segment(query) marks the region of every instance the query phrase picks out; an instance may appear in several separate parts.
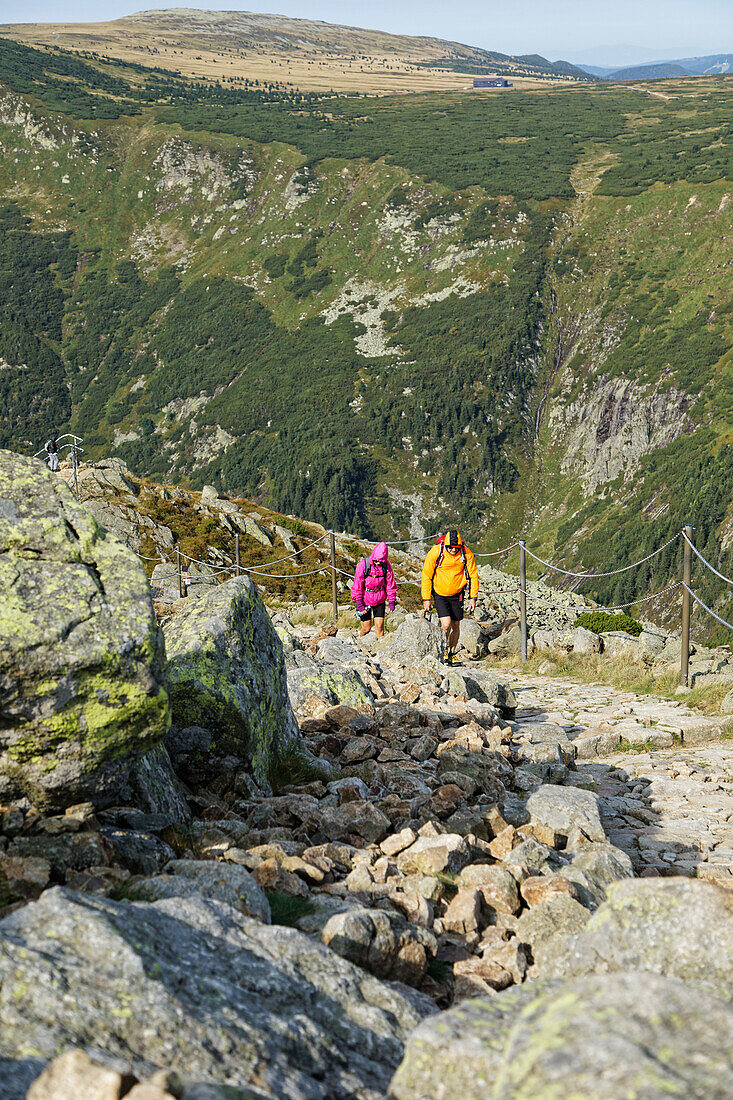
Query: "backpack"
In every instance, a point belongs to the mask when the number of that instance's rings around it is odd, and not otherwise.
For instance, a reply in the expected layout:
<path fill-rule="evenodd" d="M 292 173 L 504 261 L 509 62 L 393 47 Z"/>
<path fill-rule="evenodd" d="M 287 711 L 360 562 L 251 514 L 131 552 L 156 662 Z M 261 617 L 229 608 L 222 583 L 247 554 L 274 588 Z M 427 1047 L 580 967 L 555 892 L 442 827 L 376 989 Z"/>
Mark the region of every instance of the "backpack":
<path fill-rule="evenodd" d="M 365 557 L 363 560 L 365 564 L 364 584 L 366 592 L 367 587 L 372 594 L 380 589 L 384 589 L 386 595 L 387 566 L 385 562 L 374 562 L 369 558 Z M 382 571 L 381 585 L 373 586 L 368 586 L 367 582 L 372 575 L 372 565 L 380 566 Z"/>
<path fill-rule="evenodd" d="M 446 536 L 444 535 L 437 540 L 440 546 L 440 550 L 436 560 L 431 580 L 431 588 L 433 587 L 435 575 L 443 560 L 445 552 L 445 547 L 444 540 Z M 465 543 L 461 542 L 460 549 L 464 568 L 464 572 L 466 580 L 466 584 L 470 584 L 470 576 L 468 570 Z"/>

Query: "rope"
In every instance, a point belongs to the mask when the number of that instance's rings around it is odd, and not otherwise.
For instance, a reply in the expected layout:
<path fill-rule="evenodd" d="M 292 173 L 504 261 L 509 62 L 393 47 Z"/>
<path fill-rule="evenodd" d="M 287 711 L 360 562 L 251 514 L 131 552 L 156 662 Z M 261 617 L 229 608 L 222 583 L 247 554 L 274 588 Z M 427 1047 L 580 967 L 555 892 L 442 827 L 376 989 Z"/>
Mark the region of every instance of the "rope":
<path fill-rule="evenodd" d="M 681 582 L 676 582 L 666 588 L 655 593 L 623 605 L 616 605 L 609 607 L 585 608 L 589 611 L 614 611 L 625 610 L 638 604 L 644 603 L 675 589 L 680 586 Z M 580 613 L 583 609 L 575 605 L 560 605 L 533 594 L 528 589 L 525 594 L 527 598 L 552 608 L 569 612 L 575 611 Z M 503 595 L 521 595 L 521 587 L 511 590 L 503 589 L 483 594 L 484 596 Z"/>
<path fill-rule="evenodd" d="M 579 573 L 565 570 L 550 563 L 541 558 L 526 547 L 525 548 L 526 553 L 546 567 L 556 572 L 572 577 L 583 579 L 595 579 L 617 575 L 638 567 L 662 552 L 679 538 L 678 532 L 664 544 L 645 557 L 625 567 L 612 571 L 592 573 Z"/>
<path fill-rule="evenodd" d="M 274 574 L 264 573 L 256 569 L 252 569 L 245 566 L 241 566 L 244 573 L 252 573 L 272 579 L 287 579 L 285 580 L 297 579 L 301 577 L 311 576 L 326 571 L 330 571 L 330 566 L 322 566 L 312 571 L 293 574 L 278 575 Z"/>
<path fill-rule="evenodd" d="M 295 559 L 308 549 L 318 544 L 328 537 L 327 533 L 319 538 L 308 543 L 300 549 L 289 555 L 269 562 L 259 563 L 262 567 L 267 567 L 278 564 L 282 562 Z"/>
<path fill-rule="evenodd" d="M 480 553 L 474 555 L 475 557 L 480 558 L 496 556 L 499 556 L 504 554 L 515 548 L 519 544 L 515 542 L 510 545 L 500 550 L 494 552 Z"/>
<path fill-rule="evenodd" d="M 733 586 L 733 580 L 732 580 L 718 571 L 701 553 L 691 541 L 683 530 L 682 535 L 685 541 L 697 556 L 709 570 L 722 580 L 728 584 Z"/>
<path fill-rule="evenodd" d="M 713 617 L 720 623 L 727 628 L 733 631 L 733 625 L 723 619 L 715 612 L 703 602 L 697 594 L 683 582 L 680 582 L 681 585 L 696 602 Z"/>

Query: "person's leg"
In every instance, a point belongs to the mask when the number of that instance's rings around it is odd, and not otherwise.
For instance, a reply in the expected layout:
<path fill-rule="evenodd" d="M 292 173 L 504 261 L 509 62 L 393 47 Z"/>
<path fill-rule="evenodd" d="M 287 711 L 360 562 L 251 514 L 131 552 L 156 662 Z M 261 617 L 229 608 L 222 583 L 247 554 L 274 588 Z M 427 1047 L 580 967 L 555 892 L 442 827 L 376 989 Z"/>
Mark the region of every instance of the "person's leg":
<path fill-rule="evenodd" d="M 371 615 L 361 621 L 360 636 L 362 637 L 366 635 L 370 632 L 372 623 Z"/>
<path fill-rule="evenodd" d="M 448 633 L 448 642 L 450 650 L 454 653 L 457 651 L 460 634 L 460 622 L 455 620 L 451 620 L 450 625 L 450 629 Z"/>
<path fill-rule="evenodd" d="M 375 633 L 378 640 L 384 636 L 385 620 L 383 617 L 379 617 L 375 616 L 374 621 Z"/>
<path fill-rule="evenodd" d="M 451 620 L 449 616 L 439 618 L 440 625 L 444 633 L 445 637 L 444 656 L 446 656 L 450 647 L 449 638 L 451 624 Z"/>

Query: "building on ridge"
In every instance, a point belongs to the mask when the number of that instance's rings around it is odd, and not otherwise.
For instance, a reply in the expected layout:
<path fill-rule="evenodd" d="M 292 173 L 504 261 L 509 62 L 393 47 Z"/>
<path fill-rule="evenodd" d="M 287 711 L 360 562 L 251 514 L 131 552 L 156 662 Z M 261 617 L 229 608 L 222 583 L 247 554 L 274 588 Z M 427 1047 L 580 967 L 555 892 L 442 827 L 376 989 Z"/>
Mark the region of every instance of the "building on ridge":
<path fill-rule="evenodd" d="M 508 80 L 502 77 L 476 77 L 473 81 L 473 88 L 492 88 L 496 87 L 503 88 L 509 88 L 513 86 Z"/>

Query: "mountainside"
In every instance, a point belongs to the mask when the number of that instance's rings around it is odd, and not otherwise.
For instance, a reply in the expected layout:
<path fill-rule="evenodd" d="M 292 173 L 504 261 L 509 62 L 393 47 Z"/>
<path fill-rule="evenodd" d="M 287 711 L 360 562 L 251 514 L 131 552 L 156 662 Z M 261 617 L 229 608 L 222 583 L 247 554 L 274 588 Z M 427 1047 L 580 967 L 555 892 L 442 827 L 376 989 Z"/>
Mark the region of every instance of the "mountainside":
<path fill-rule="evenodd" d="M 541 57 L 515 57 L 450 41 L 421 36 L 394 35 L 385 32 L 276 15 L 231 11 L 221 12 L 176 8 L 141 12 L 106 23 L 17 24 L 0 26 L 0 34 L 32 46 L 58 47 L 151 66 L 165 65 L 188 77 L 237 83 L 247 80 L 276 81 L 305 90 L 384 93 L 470 87 L 472 75 L 501 73 L 519 79 L 520 84 L 562 80 L 589 81 L 588 73 L 565 62 L 552 63 Z"/>
<path fill-rule="evenodd" d="M 733 54 L 719 54 L 700 57 L 693 57 L 671 60 L 655 61 L 615 68 L 590 66 L 579 66 L 589 74 L 609 80 L 642 80 L 672 78 L 694 75 L 700 76 L 709 75 L 723 75 L 729 73 L 733 65 Z"/>
<path fill-rule="evenodd" d="M 532 551 L 574 567 L 620 568 L 662 544 L 686 522 L 696 523 L 696 544 L 726 573 L 733 536 L 732 236 L 733 144 L 729 82 L 697 80 L 638 89 L 598 87 L 538 94 L 327 99 L 194 84 L 164 74 L 0 45 L 0 76 L 11 88 L 0 98 L 0 257 L 0 445 L 35 452 L 51 432 L 74 427 L 92 458 L 117 453 L 138 473 L 201 487 L 204 483 L 354 534 L 406 538 L 458 521 L 478 546 L 489 550 L 524 533 Z M 672 546 L 655 560 L 609 580 L 586 582 L 584 592 L 624 603 L 663 586 L 677 571 L 679 548 Z M 701 583 L 698 591 L 726 614 L 721 588 Z M 677 619 L 677 598 L 661 598 L 650 610 Z"/>
<path fill-rule="evenodd" d="M 683 77 L 691 75 L 681 64 L 673 62 L 659 62 L 661 63 L 650 64 L 615 70 L 606 75 L 606 79 L 613 80 L 647 80 Z"/>

